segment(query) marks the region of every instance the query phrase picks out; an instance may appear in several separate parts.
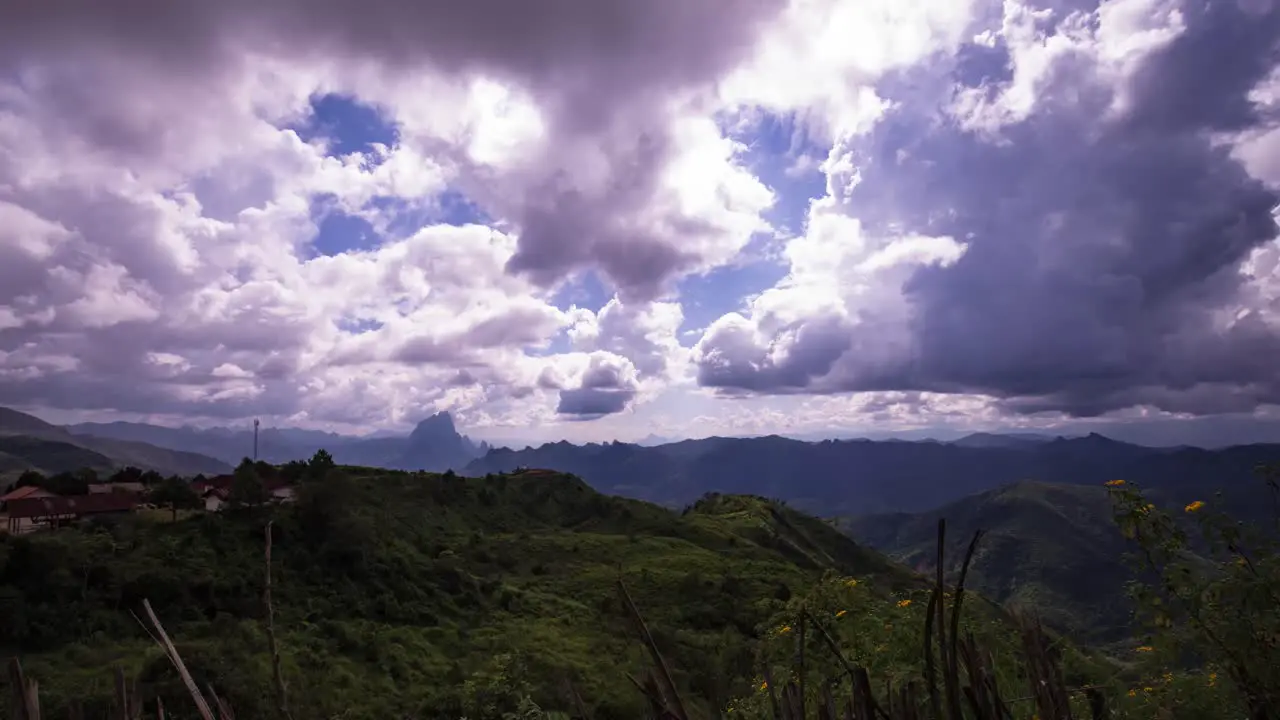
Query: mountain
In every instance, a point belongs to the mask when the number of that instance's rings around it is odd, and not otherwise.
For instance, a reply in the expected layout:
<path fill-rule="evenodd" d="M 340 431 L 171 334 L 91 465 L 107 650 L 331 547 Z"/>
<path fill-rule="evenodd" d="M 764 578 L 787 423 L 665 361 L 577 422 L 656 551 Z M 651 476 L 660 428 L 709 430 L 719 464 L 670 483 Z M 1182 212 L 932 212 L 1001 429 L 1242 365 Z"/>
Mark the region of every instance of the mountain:
<path fill-rule="evenodd" d="M 449 412 L 441 412 L 421 421 L 407 437 L 389 437 L 362 439 L 333 446 L 330 450 L 336 462 L 343 464 L 398 469 L 440 471 L 451 469 L 459 470 L 488 450 L 487 445 L 475 443 L 458 432 Z"/>
<path fill-rule="evenodd" d="M 948 554 L 957 564 L 964 544 L 979 528 L 986 533 L 975 556 L 968 582 L 973 589 L 998 602 L 1035 611 L 1047 624 L 1073 637 L 1094 642 L 1115 641 L 1128 635 L 1133 612 L 1124 588 L 1134 575 L 1123 557 L 1133 549 L 1114 526 L 1111 502 L 1105 487 L 1024 482 L 967 497 L 927 512 L 859 516 L 847 519 L 842 525 L 856 541 L 881 551 L 922 573 L 934 572 L 936 533 L 938 518 L 945 518 L 954 550 Z"/>
<path fill-rule="evenodd" d="M 326 449 L 338 463 L 394 469 L 439 471 L 460 468 L 490 450 L 487 444 L 474 442 L 459 433 L 450 414 L 444 411 L 425 419 L 407 436 L 379 434 L 364 437 L 293 428 L 261 428 L 258 435 L 258 458 L 274 464 L 310 458 L 317 450 Z M 114 422 L 110 423 L 85 423 L 69 426 L 68 430 L 77 437 L 102 438 L 140 442 L 177 451 L 197 452 L 233 465 L 254 453 L 253 429 L 169 427 L 138 423 Z"/>
<path fill-rule="evenodd" d="M 988 448 L 996 447 L 1013 448 L 1028 448 L 1054 439 L 1053 437 L 1033 434 L 1000 434 L 981 432 L 977 432 L 952 441 L 949 444 L 965 447 Z"/>
<path fill-rule="evenodd" d="M 196 453 L 169 449 L 134 440 L 76 435 L 66 429 L 46 422 L 34 416 L 6 408 L 0 408 L 0 471 L 33 469 L 49 473 L 54 473 L 85 468 L 100 470 L 129 466 L 156 471 L 166 475 L 216 474 L 231 471 L 230 465 L 214 458 Z"/>
<path fill-rule="evenodd" d="M 1116 441 L 1098 434 L 1083 437 L 987 444 L 974 447 L 954 443 L 852 440 L 811 443 L 774 436 L 755 438 L 707 438 L 651 447 L 620 443 L 576 445 L 561 441 L 523 450 L 496 449 L 465 467 L 464 474 L 473 476 L 512 470 L 519 467 L 546 468 L 577 474 L 599 490 L 672 506 L 685 505 L 707 492 L 745 493 L 785 499 L 794 506 L 827 516 L 926 511 L 967 496 L 1026 480 L 1095 486 L 1118 477 L 1161 488 L 1173 500 L 1188 502 L 1220 489 L 1230 489 L 1231 510 L 1247 516 L 1257 508 L 1252 499 L 1262 490 L 1253 473 L 1259 464 L 1280 462 L 1280 445 L 1253 445 L 1214 450 L 1194 448 L 1151 448 Z"/>

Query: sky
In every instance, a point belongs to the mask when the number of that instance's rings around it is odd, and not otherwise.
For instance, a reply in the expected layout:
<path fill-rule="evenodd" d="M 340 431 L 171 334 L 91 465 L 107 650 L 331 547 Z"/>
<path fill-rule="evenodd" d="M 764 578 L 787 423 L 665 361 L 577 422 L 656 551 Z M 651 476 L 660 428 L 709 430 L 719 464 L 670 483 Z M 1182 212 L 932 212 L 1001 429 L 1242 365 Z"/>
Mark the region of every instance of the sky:
<path fill-rule="evenodd" d="M 355 432 L 401 429 L 445 409 L 475 438 L 579 441 L 769 433 L 838 435 L 1123 426 L 1184 428 L 1272 426 L 1280 417 L 1280 3 L 1274 0 L 702 0 L 698 2 L 445 0 L 139 0 L 125 4 L 65 0 L 0 8 L 0 403 L 60 422 L 118 420 L 204 425 L 263 423 Z"/>

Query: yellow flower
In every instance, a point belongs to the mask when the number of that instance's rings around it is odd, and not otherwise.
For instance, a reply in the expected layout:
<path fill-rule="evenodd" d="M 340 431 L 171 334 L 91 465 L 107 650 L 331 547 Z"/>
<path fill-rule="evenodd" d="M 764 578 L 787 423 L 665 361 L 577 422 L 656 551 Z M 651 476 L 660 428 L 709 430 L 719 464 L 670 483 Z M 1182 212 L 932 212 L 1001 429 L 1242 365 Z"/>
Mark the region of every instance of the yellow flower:
<path fill-rule="evenodd" d="M 1162 681 L 1166 683 L 1172 682 L 1174 676 L 1169 672 L 1165 672 L 1162 676 Z"/>
<path fill-rule="evenodd" d="M 783 635 L 791 632 L 792 628 L 788 625 L 784 625 L 777 630 L 777 635 Z"/>
<path fill-rule="evenodd" d="M 1121 479 L 1114 480 L 1108 481 L 1103 484 L 1109 487 L 1117 487 L 1125 485 L 1125 481 Z"/>
<path fill-rule="evenodd" d="M 761 683 L 760 688 L 759 686 L 760 691 L 766 691 L 768 688 L 768 682 L 766 681 Z"/>
<path fill-rule="evenodd" d="M 1137 693 L 1137 691 L 1131 688 L 1128 692 L 1128 696 L 1131 697 L 1136 697 Z"/>
<path fill-rule="evenodd" d="M 1148 686 L 1143 688 L 1143 692 L 1145 693 L 1149 693 L 1153 692 L 1153 688 L 1152 688 Z"/>
<path fill-rule="evenodd" d="M 1140 646 L 1136 648 L 1137 653 L 1138 652 L 1148 653 L 1153 651 L 1153 648 L 1150 646 Z"/>
<path fill-rule="evenodd" d="M 835 615 L 836 618 L 840 618 L 847 614 L 847 610 L 841 610 L 837 611 Z"/>
<path fill-rule="evenodd" d="M 909 599 L 904 599 L 897 602 L 897 606 L 900 608 L 904 608 L 909 606 L 913 601 Z"/>
<path fill-rule="evenodd" d="M 1188 513 L 1196 512 L 1205 506 L 1205 502 L 1197 500 L 1185 506 L 1184 510 Z"/>
<path fill-rule="evenodd" d="M 849 578 L 845 583 L 846 586 L 851 588 L 856 587 L 858 583 L 857 579 L 853 578 Z"/>

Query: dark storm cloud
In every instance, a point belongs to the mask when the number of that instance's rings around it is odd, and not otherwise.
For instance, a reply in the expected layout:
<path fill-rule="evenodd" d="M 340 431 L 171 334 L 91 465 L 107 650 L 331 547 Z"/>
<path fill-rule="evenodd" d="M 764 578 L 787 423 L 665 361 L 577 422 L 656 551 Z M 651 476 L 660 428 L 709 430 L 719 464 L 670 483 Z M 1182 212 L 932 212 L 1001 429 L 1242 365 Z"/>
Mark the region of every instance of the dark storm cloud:
<path fill-rule="evenodd" d="M 575 389 L 561 390 L 557 413 L 563 415 L 579 416 L 583 419 L 593 419 L 620 412 L 627 407 L 635 395 L 634 391 L 618 389 L 590 388 L 579 388 Z"/>
<path fill-rule="evenodd" d="M 809 391 L 912 390 L 985 393 L 1006 399 L 1007 408 L 1019 412 L 1063 411 L 1084 417 L 1139 404 L 1192 413 L 1243 411 L 1280 400 L 1280 370 L 1270 358 L 1280 357 L 1280 338 L 1256 316 L 1225 326 L 1241 288 L 1240 265 L 1251 251 L 1278 236 L 1273 213 L 1280 196 L 1246 173 L 1214 134 L 1240 131 L 1260 121 L 1247 95 L 1277 64 L 1280 6 L 1273 2 L 1249 12 L 1239 3 L 1189 0 L 1181 8 L 1189 28 L 1168 46 L 1148 56 L 1123 89 L 1127 111 L 1104 120 L 1116 94 L 1093 60 L 1077 52 L 1059 56 L 1037 89 L 1038 103 L 1031 116 L 1000 129 L 998 143 L 940 117 L 937 99 L 921 100 L 917 74 L 907 73 L 884 84 L 881 92 L 900 103 L 857 148 L 860 181 L 849 193 L 849 209 L 873 233 L 949 236 L 969 246 L 954 265 L 919 268 L 904 289 L 915 312 L 911 332 L 913 351 L 890 367 L 868 367 L 857 352 L 846 353 L 828 374 L 814 366 Z M 761 390 L 760 365 L 742 362 L 703 375 L 704 385 Z M 960 68 L 969 83 L 1002 75 L 1003 64 L 987 50 L 974 48 Z M 767 389 L 791 391 L 780 375 Z"/>

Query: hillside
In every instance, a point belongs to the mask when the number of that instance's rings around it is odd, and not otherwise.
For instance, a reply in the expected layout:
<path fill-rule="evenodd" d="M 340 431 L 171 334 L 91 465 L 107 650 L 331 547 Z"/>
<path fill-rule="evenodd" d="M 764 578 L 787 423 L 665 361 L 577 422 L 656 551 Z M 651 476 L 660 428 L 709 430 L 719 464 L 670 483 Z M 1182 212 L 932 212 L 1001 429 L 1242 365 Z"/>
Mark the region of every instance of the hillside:
<path fill-rule="evenodd" d="M 487 692 L 505 702 L 520 693 L 560 707 L 562 680 L 570 676 L 599 719 L 639 717 L 641 697 L 624 675 L 644 666 L 643 651 L 621 610 L 613 584 L 621 574 L 690 698 L 725 698 L 750 693 L 755 637 L 792 596 L 810 587 L 828 570 L 860 578 L 888 602 L 891 590 L 919 587 L 922 581 L 876 553 L 863 549 L 823 522 L 754 497 L 709 497 L 680 514 L 645 503 L 600 495 L 575 478 L 543 472 L 475 479 L 361 470 L 351 477 L 332 476 L 304 487 L 297 505 L 276 509 L 274 603 L 296 717 L 449 717 L 485 715 L 467 704 Z M 262 530 L 266 517 L 250 512 L 198 516 L 176 523 L 123 525 L 108 533 L 75 530 L 0 539 L 0 602 L 10 620 L 0 627 L 0 644 L 22 655 L 28 674 L 39 679 L 49 715 L 62 716 L 60 704 L 76 698 L 103 709 L 112 694 L 109 665 L 118 662 L 179 705 L 182 693 L 171 670 L 128 614 L 149 597 L 195 675 L 214 684 L 242 718 L 264 717 L 270 704 L 270 672 L 261 625 Z"/>
<path fill-rule="evenodd" d="M 1079 438 L 1045 440 L 1024 438 L 995 442 L 982 436 L 968 443 L 849 440 L 811 443 L 774 436 L 748 439 L 712 438 L 651 447 L 619 443 L 576 445 L 560 442 L 522 450 L 497 449 L 467 466 L 465 474 L 480 475 L 523 467 L 546 467 L 576 474 L 600 490 L 671 506 L 685 505 L 706 492 L 746 493 L 781 498 L 799 508 L 826 516 L 927 511 L 964 497 L 1026 480 L 1094 486 L 1121 476 L 1186 502 L 1222 488 L 1233 498 L 1232 510 L 1247 514 L 1255 509 L 1255 466 L 1280 461 L 1280 445 L 1250 445 L 1219 450 L 1150 448 L 1118 442 L 1096 434 Z"/>
<path fill-rule="evenodd" d="M 109 470 L 117 464 L 110 457 L 80 445 L 28 435 L 0 435 L 0 470 L 37 470 L 51 474 L 89 468 L 99 471 Z"/>
<path fill-rule="evenodd" d="M 1104 487 L 1025 482 L 968 497 L 928 512 L 862 516 L 850 518 L 842 525 L 856 541 L 877 549 L 921 572 L 934 570 L 934 542 L 938 518 L 945 518 L 958 537 L 967 537 L 980 528 L 988 532 L 971 567 L 971 582 L 974 589 L 999 603 L 1034 610 L 1048 624 L 1075 637 L 1091 641 L 1114 641 L 1131 630 L 1132 608 L 1126 599 L 1125 585 L 1133 576 L 1123 556 L 1132 549 L 1112 522 L 1112 506 Z"/>
<path fill-rule="evenodd" d="M 127 466 L 156 471 L 164 475 L 218 474 L 230 471 L 231 465 L 214 458 L 191 452 L 177 451 L 136 441 L 76 435 L 63 428 L 46 422 L 31 415 L 0 407 L 0 471 L 34 469 L 47 473 L 55 473 L 86 468 L 101 470 Z"/>

